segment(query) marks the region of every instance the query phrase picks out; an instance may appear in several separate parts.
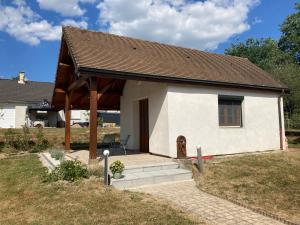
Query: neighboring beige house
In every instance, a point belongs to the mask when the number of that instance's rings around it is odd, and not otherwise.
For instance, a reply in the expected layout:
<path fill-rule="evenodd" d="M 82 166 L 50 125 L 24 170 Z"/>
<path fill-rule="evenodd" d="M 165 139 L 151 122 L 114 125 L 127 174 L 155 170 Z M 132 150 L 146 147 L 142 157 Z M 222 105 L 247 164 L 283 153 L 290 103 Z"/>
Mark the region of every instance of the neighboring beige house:
<path fill-rule="evenodd" d="M 60 111 L 58 112 L 52 109 L 50 105 L 52 96 L 53 87 L 54 87 L 53 83 L 45 82 L 27 81 L 23 72 L 20 72 L 18 80 L 4 79 L 0 79 L 0 128 L 20 128 L 26 124 L 30 127 L 41 125 L 44 127 L 55 127 L 64 125 L 64 112 Z M 71 124 L 78 123 L 88 123 L 88 111 L 84 110 L 76 110 L 72 112 Z"/>

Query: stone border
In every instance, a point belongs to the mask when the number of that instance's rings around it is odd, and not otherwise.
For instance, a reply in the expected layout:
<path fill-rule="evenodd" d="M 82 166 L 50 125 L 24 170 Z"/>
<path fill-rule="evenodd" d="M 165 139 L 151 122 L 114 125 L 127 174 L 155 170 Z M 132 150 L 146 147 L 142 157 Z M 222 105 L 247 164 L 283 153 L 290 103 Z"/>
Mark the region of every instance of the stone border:
<path fill-rule="evenodd" d="M 221 197 L 215 194 L 213 194 L 207 191 L 200 188 L 196 181 L 195 180 L 196 184 L 197 188 L 198 188 L 202 191 L 213 196 L 224 199 L 232 203 L 240 206 L 245 208 L 262 215 L 273 219 L 288 225 L 300 225 L 296 223 L 294 223 L 276 215 L 262 210 L 260 209 L 254 208 L 250 206 L 244 204 L 234 200 L 223 197 L 223 196 Z"/>
<path fill-rule="evenodd" d="M 39 153 L 39 158 L 43 165 L 44 166 L 50 171 L 51 171 L 57 166 L 60 164 L 60 161 L 55 159 L 51 157 L 50 153 L 46 152 L 41 152 L 43 153 Z"/>

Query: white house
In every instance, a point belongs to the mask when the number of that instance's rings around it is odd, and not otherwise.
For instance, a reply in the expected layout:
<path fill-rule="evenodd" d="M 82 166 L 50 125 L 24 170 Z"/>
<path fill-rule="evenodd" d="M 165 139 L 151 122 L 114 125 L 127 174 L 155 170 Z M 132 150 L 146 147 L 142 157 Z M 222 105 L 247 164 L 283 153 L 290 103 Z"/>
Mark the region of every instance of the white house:
<path fill-rule="evenodd" d="M 19 72 L 19 79 L 0 79 L 0 128 L 20 128 L 26 124 L 30 127 L 40 125 L 44 127 L 56 127 L 60 125 L 63 126 L 64 120 L 64 114 L 62 110 L 58 112 L 50 107 L 54 83 L 30 81 L 26 80 L 24 72 Z M 71 123 L 84 123 L 88 122 L 88 116 L 87 111 L 84 110 L 72 111 Z"/>
<path fill-rule="evenodd" d="M 121 139 L 125 139 L 127 135 L 131 135 L 128 147 L 130 149 L 140 149 L 139 105 L 141 99 L 148 99 L 149 117 L 149 152 L 156 154 L 177 158 L 176 138 L 181 135 L 186 136 L 187 156 L 197 156 L 196 147 L 200 145 L 204 155 L 217 155 L 281 149 L 280 134 L 284 141 L 284 133 L 282 99 L 279 94 L 260 90 L 235 90 L 231 88 L 209 87 L 194 85 L 170 84 L 164 83 L 132 81 L 127 81 L 125 85 L 121 99 Z M 282 124 L 282 133 L 280 133 L 280 119 Z"/>
<path fill-rule="evenodd" d="M 128 148 L 170 157 L 196 156 L 196 146 L 201 146 L 204 155 L 217 155 L 282 149 L 286 149 L 285 142 L 282 94 L 289 90 L 286 86 L 275 79 L 269 74 L 251 63 L 249 59 L 206 52 L 115 35 L 69 27 L 64 27 L 63 31 L 52 103 L 54 108 L 69 111 L 71 105 L 75 109 L 90 109 L 90 159 L 96 158 L 97 137 L 96 116 L 97 110 L 121 110 L 121 139 L 125 139 L 130 136 Z M 66 135 L 66 144 L 70 137 Z"/>

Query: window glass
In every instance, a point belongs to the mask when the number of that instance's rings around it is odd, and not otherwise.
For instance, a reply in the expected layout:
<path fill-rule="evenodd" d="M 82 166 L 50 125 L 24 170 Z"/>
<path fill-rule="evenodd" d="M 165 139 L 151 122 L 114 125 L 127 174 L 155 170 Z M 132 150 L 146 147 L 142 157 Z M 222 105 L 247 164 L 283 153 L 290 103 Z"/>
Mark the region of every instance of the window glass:
<path fill-rule="evenodd" d="M 237 126 L 241 127 L 242 125 L 242 106 L 241 108 L 243 98 L 242 97 L 228 96 L 219 96 L 218 104 L 219 110 L 219 125 L 222 126 Z"/>

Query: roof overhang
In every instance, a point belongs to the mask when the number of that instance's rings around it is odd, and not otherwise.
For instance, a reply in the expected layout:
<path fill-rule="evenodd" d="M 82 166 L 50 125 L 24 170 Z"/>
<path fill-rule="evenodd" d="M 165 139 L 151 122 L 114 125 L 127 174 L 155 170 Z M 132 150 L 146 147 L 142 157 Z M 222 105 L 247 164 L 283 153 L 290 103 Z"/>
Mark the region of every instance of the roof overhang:
<path fill-rule="evenodd" d="M 269 86 L 246 83 L 222 82 L 224 81 L 197 79 L 189 78 L 192 77 L 197 77 L 196 75 L 188 77 L 180 77 L 169 74 L 160 75 L 156 74 L 148 74 L 131 72 L 114 70 L 102 69 L 79 65 L 74 54 L 74 50 L 65 35 L 63 30 L 55 81 L 55 86 L 53 91 L 52 104 L 52 108 L 56 110 L 64 109 L 65 105 L 66 93 L 70 96 L 72 109 L 89 109 L 89 91 L 91 79 L 92 80 L 97 83 L 98 96 L 102 96 L 98 100 L 98 110 L 120 110 L 120 100 L 126 80 L 136 80 L 156 82 L 161 82 L 177 84 L 185 84 L 223 88 L 244 89 L 276 92 L 280 94 L 285 93 L 289 93 L 289 89 L 285 86 Z"/>
<path fill-rule="evenodd" d="M 212 86 L 222 87 L 250 89 L 263 90 L 267 90 L 269 91 L 289 93 L 289 87 L 281 87 L 263 86 L 247 84 L 239 83 L 219 82 L 221 81 L 203 80 L 186 78 L 182 78 L 174 77 L 171 75 L 167 76 L 163 76 L 151 74 L 147 74 L 133 73 L 121 71 L 115 71 L 100 69 L 84 67 L 78 67 L 78 73 L 87 76 L 96 76 L 101 74 L 101 77 L 107 78 L 111 78 L 129 80 L 140 80 L 156 82 L 179 83 L 188 84 L 192 84 L 196 85 L 196 84 Z"/>

